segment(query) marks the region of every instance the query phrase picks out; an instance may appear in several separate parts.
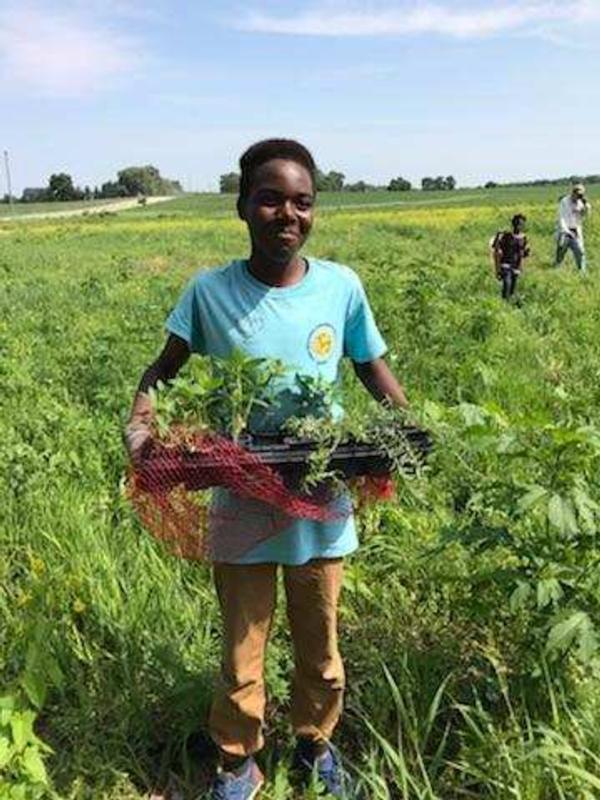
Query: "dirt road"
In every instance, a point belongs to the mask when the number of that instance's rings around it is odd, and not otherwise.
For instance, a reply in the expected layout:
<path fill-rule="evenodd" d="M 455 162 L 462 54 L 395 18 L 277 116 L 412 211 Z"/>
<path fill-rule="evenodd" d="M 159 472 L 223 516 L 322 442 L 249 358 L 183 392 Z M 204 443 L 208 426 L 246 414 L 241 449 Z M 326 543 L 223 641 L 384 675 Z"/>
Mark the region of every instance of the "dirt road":
<path fill-rule="evenodd" d="M 111 212 L 113 213 L 141 206 L 136 198 L 122 198 L 113 202 L 74 209 L 59 211 L 38 212 L 9 215 L 0 216 L 0 222 L 13 221 L 24 221 L 49 218 L 60 218 L 75 216 L 98 214 L 104 212 Z M 146 206 L 169 201 L 175 199 L 175 196 L 155 196 L 146 198 Z"/>

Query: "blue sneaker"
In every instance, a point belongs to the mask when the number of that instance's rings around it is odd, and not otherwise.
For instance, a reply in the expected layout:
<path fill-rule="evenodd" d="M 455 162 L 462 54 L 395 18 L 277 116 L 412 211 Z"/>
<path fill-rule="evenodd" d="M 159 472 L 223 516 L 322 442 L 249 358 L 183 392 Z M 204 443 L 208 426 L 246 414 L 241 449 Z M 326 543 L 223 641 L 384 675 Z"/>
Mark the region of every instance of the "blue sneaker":
<path fill-rule="evenodd" d="M 211 800 L 251 800 L 256 797 L 264 782 L 264 777 L 253 758 L 249 756 L 240 768 L 232 772 L 220 770 L 213 783 L 210 796 Z"/>
<path fill-rule="evenodd" d="M 310 740 L 299 738 L 293 756 L 293 769 L 298 772 L 301 780 L 304 784 L 308 784 L 313 775 L 322 783 L 328 794 L 336 798 L 346 798 L 348 789 L 347 777 L 330 745 L 323 754 L 317 755 L 315 743 Z"/>

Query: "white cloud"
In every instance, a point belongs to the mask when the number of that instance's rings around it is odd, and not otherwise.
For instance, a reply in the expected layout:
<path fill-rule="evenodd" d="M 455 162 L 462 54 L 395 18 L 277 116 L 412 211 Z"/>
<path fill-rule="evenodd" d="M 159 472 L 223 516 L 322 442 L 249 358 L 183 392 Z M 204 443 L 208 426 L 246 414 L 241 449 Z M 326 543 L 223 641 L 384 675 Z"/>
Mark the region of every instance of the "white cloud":
<path fill-rule="evenodd" d="M 437 34 L 460 38 L 475 38 L 521 31 L 529 26 L 567 23 L 582 24 L 600 20 L 600 0 L 575 0 L 571 2 L 552 0 L 541 2 L 531 1 L 525 2 L 498 3 L 458 8 L 455 4 L 443 5 L 439 3 L 420 2 L 405 4 L 401 8 L 363 9 L 348 11 L 330 4 L 287 16 L 250 12 L 239 24 L 243 29 L 257 32 L 281 34 L 325 36 L 394 36 L 424 34 Z"/>
<path fill-rule="evenodd" d="M 579 2 L 575 2 L 573 11 L 577 22 L 585 23 L 592 22 L 596 22 L 600 21 L 600 4 L 599 0 L 579 0 Z"/>
<path fill-rule="evenodd" d="M 29 89 L 44 95 L 63 97 L 79 96 L 105 88 L 121 76 L 130 75 L 141 63 L 141 49 L 133 39 L 77 15 L 47 12 L 36 6 L 0 11 L 0 68 L 5 86 L 12 86 L 18 89 Z"/>

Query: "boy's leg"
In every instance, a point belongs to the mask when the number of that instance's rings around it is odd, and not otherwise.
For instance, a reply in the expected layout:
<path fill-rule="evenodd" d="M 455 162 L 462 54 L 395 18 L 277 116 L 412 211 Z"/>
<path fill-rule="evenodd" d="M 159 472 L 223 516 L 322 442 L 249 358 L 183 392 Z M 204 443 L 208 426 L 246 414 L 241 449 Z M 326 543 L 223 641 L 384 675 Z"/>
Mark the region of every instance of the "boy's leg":
<path fill-rule="evenodd" d="M 574 256 L 576 263 L 577 267 L 580 271 L 585 272 L 586 268 L 585 254 L 584 249 L 581 244 L 578 238 L 573 237 L 570 242 L 570 246 Z"/>
<path fill-rule="evenodd" d="M 507 300 L 510 295 L 510 287 L 512 272 L 510 268 L 502 266 L 501 270 L 502 286 L 502 298 Z"/>
<path fill-rule="evenodd" d="M 212 738 L 223 753 L 233 757 L 247 756 L 261 749 L 264 743 L 262 729 L 265 705 L 265 692 L 263 672 L 264 656 L 276 602 L 276 564 L 237 565 L 217 564 L 214 568 L 214 578 L 221 609 L 223 624 L 223 658 L 220 684 L 217 688 L 210 713 L 209 726 Z"/>
<path fill-rule="evenodd" d="M 284 574 L 288 617 L 294 645 L 295 661 L 295 671 L 291 713 L 295 735 L 321 743 L 329 741 L 341 714 L 345 681 L 343 663 L 338 649 L 337 630 L 337 609 L 343 574 L 343 559 L 316 559 L 304 565 L 285 567 Z"/>
<path fill-rule="evenodd" d="M 562 262 L 569 246 L 569 242 L 570 238 L 565 234 L 560 234 L 557 239 L 556 253 L 555 262 L 555 266 L 559 266 Z"/>

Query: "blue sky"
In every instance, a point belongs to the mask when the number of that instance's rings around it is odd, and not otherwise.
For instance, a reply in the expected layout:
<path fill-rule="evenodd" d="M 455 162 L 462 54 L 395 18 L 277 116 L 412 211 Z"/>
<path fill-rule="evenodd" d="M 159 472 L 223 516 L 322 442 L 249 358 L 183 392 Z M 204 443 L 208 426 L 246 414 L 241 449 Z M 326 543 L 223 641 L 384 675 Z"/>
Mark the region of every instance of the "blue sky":
<path fill-rule="evenodd" d="M 150 162 L 194 191 L 216 188 L 219 174 L 234 169 L 240 152 L 256 139 L 277 134 L 301 139 L 312 149 L 321 168 L 342 170 L 349 180 L 384 182 L 400 174 L 417 183 L 423 175 L 454 174 L 460 185 L 471 185 L 490 179 L 502 180 L 600 172 L 600 0 L 533 0 L 486 2 L 467 0 L 378 0 L 342 3 L 337 0 L 289 0 L 285 4 L 261 0 L 211 3 L 156 0 L 77 0 L 54 2 L 0 1 L 0 148 L 9 150 L 14 190 L 45 184 L 51 171 L 68 171 L 77 183 L 95 185 L 114 177 L 118 168 Z M 6 190 L 2 169 L 0 194 Z"/>

